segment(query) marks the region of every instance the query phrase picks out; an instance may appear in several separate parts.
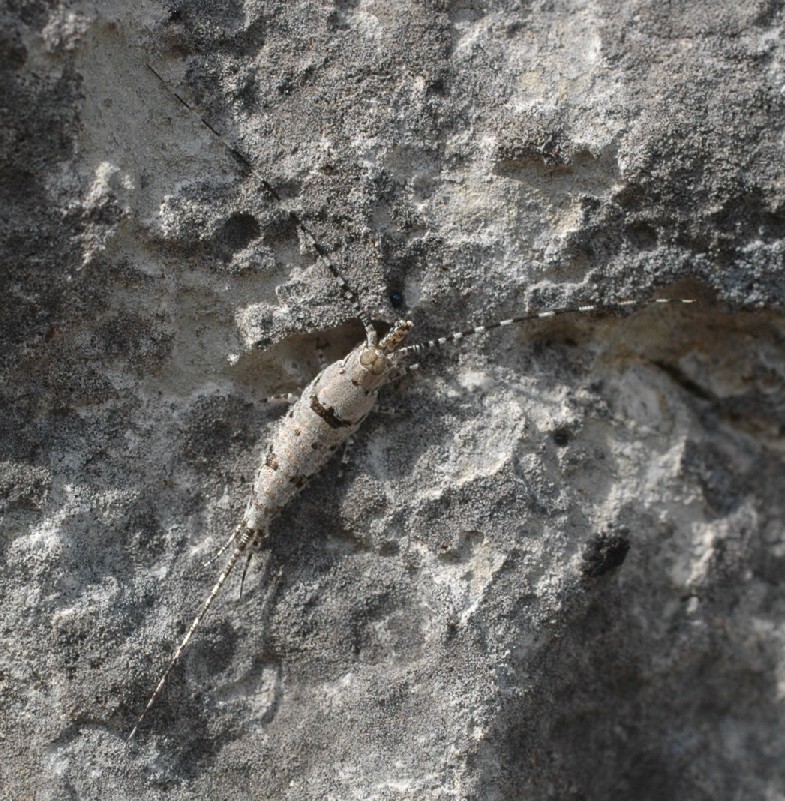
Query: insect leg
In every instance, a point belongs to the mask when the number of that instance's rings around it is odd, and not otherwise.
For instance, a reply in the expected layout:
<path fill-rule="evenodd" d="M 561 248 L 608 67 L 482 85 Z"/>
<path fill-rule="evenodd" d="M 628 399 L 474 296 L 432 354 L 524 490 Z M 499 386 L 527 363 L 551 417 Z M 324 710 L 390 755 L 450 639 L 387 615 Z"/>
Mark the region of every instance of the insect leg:
<path fill-rule="evenodd" d="M 355 443 L 354 437 L 350 436 L 345 440 L 337 477 L 339 479 L 343 478 L 345 469 L 350 460 L 351 451 Z"/>

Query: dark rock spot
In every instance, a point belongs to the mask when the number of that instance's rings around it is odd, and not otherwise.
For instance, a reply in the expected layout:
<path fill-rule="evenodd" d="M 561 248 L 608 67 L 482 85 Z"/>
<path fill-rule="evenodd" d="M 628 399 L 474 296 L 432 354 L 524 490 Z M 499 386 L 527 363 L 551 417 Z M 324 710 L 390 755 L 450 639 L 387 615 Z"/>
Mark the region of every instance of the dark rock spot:
<path fill-rule="evenodd" d="M 584 578 L 593 578 L 601 576 L 622 565 L 630 548 L 629 538 L 626 531 L 619 534 L 598 534 L 590 540 L 583 552 L 581 572 Z"/>

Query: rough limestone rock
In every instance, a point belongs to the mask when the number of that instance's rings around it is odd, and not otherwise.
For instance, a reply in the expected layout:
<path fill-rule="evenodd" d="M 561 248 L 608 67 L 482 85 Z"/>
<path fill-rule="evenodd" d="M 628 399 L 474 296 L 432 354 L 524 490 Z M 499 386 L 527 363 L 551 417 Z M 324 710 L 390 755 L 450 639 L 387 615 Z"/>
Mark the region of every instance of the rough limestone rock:
<path fill-rule="evenodd" d="M 771 0 L 652 2 L 645 0 L 388 0 L 62 3 L 32 0 L 2 10 L 1 236 L 2 319 L 0 797 L 11 799 L 173 799 L 563 801 L 785 799 L 785 317 L 785 50 L 782 3 Z M 657 296 L 697 298 L 701 305 L 559 318 L 481 335 L 422 358 L 421 370 L 384 393 L 392 412 L 367 419 L 342 477 L 334 462 L 279 517 L 238 598 L 239 574 L 220 597 L 133 742 L 124 741 L 222 563 L 204 564 L 239 521 L 260 455 L 279 411 L 261 399 L 304 386 L 319 368 L 318 348 L 339 359 L 363 334 L 332 278 L 291 222 L 290 210 L 306 219 L 361 296 L 381 329 L 400 315 L 415 322 L 414 342 L 534 308 Z M 249 171 L 199 120 L 200 115 L 255 166 Z"/>

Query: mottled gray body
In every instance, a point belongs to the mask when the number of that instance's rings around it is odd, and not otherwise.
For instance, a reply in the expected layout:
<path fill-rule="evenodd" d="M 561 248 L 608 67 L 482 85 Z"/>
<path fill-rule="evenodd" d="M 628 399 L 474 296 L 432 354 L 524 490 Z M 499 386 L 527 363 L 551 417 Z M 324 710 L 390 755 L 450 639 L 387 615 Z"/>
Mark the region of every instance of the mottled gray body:
<path fill-rule="evenodd" d="M 246 530 L 265 536 L 269 521 L 287 505 L 312 475 L 320 471 L 333 454 L 359 427 L 376 402 L 379 387 L 389 381 L 389 367 L 377 376 L 360 362 L 362 353 L 367 351 L 367 344 L 361 344 L 344 359 L 329 365 L 312 381 L 279 424 L 256 475 L 250 500 L 243 520 Z"/>

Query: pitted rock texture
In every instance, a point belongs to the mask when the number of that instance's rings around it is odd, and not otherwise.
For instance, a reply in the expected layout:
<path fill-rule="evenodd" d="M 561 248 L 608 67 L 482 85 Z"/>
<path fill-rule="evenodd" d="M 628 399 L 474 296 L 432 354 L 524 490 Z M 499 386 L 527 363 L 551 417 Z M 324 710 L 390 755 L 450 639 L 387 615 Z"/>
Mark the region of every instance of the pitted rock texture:
<path fill-rule="evenodd" d="M 772 0 L 719 3 L 432 1 L 55 3 L 8 3 L 2 13 L 1 303 L 0 538 L 3 595 L 0 658 L 0 796 L 11 799 L 174 799 L 558 801 L 785 798 L 785 321 L 785 107 L 784 9 Z M 401 315 L 415 323 L 413 342 L 541 307 L 665 296 L 698 298 L 699 305 L 558 318 L 476 336 L 422 358 L 421 368 L 385 393 L 390 411 L 366 420 L 342 477 L 333 461 L 278 518 L 238 600 L 239 578 L 222 594 L 131 745 L 124 741 L 221 565 L 203 565 L 239 522 L 277 410 L 260 399 L 305 386 L 318 369 L 317 349 L 338 360 L 363 336 L 333 279 L 291 222 L 296 211 L 343 270 L 381 329 Z M 200 116 L 255 167 L 233 157 Z"/>

